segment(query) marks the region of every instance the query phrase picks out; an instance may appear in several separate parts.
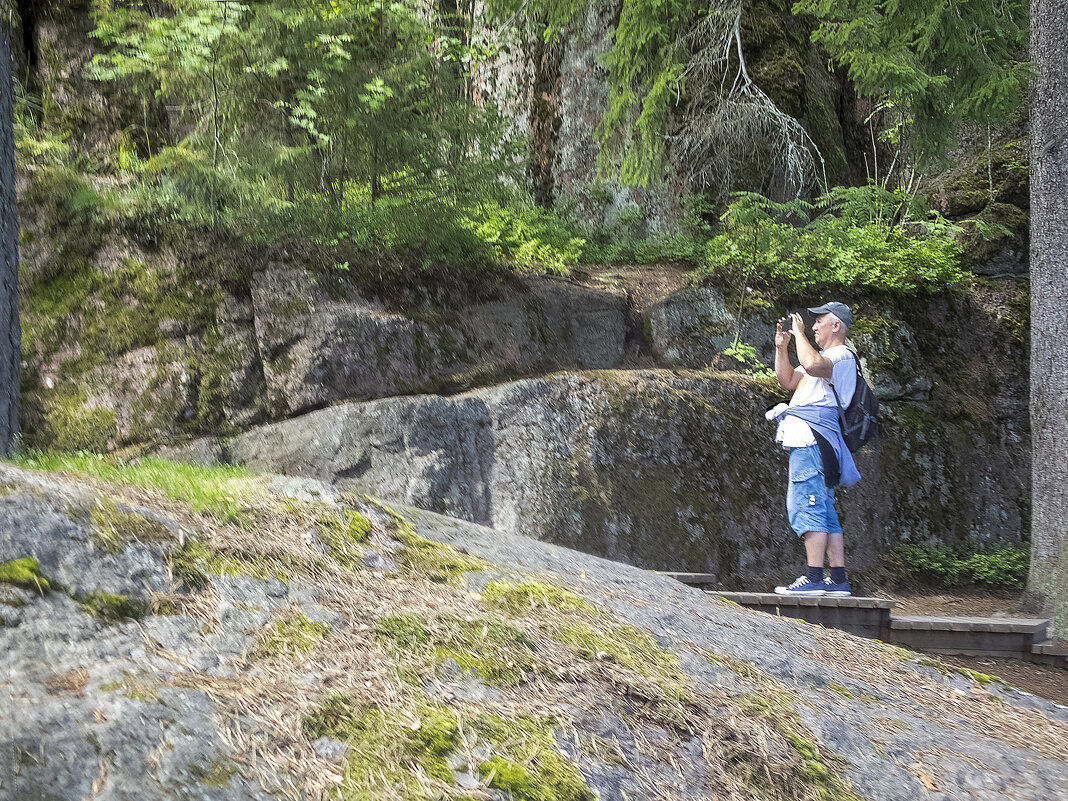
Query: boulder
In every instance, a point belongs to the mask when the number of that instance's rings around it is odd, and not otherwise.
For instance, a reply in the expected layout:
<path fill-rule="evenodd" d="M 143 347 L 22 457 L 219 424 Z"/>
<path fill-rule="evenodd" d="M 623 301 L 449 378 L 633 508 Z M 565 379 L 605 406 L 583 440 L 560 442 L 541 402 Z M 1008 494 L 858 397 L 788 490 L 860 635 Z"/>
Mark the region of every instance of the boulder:
<path fill-rule="evenodd" d="M 123 500 L 130 489 L 68 473 L 53 477 L 0 464 L 0 671 L 6 688 L 0 699 L 0 770 L 5 800 L 267 801 L 282 798 L 461 796 L 504 800 L 514 787 L 535 788 L 529 796 L 614 801 L 656 797 L 669 787 L 677 798 L 748 797 L 754 783 L 772 782 L 767 798 L 969 799 L 990 801 L 1064 798 L 1068 789 L 1068 709 L 932 658 L 798 621 L 745 610 L 673 579 L 429 511 L 340 497 L 316 482 L 263 481 L 236 491 L 250 525 L 232 525 L 150 491 L 138 490 L 147 508 Z M 363 521 L 370 544 L 320 549 L 308 529 L 342 513 Z M 100 547 L 100 508 L 120 517 L 132 536 Z M 99 599 L 128 592 L 120 614 L 101 615 Z M 12 570 L 11 559 L 36 560 L 37 585 Z M 367 566 L 367 555 L 390 553 L 392 565 Z"/>
<path fill-rule="evenodd" d="M 364 399 L 483 383 L 503 376 L 570 367 L 603 369 L 617 366 L 623 358 L 626 329 L 626 300 L 622 294 L 594 290 L 566 281 L 542 277 L 523 280 L 516 291 L 503 293 L 496 299 L 474 303 L 459 298 L 413 308 L 404 313 L 388 310 L 377 300 L 366 297 L 345 282 L 274 263 L 254 276 L 252 290 L 258 346 L 262 357 L 268 397 L 276 415 L 296 413 L 346 399 Z"/>

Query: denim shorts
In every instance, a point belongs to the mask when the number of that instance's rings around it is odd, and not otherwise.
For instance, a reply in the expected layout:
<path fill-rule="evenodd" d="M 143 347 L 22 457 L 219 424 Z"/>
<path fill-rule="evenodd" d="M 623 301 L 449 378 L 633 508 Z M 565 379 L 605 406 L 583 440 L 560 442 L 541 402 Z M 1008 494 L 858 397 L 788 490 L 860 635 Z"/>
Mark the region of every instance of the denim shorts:
<path fill-rule="evenodd" d="M 842 529 L 834 507 L 834 491 L 825 485 L 823 466 L 818 447 L 813 445 L 789 451 L 789 482 L 787 494 L 787 508 L 790 526 L 800 536 L 809 530 L 831 533 L 841 533 Z"/>

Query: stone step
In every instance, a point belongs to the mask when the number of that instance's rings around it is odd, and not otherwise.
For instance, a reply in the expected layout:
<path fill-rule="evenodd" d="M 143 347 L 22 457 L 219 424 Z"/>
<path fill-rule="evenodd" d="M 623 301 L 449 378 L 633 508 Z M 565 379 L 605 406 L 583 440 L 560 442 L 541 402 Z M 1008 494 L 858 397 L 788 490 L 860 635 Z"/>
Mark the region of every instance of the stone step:
<path fill-rule="evenodd" d="M 1045 640 L 1049 621 L 1045 619 L 909 616 L 892 616 L 890 624 L 892 642 L 901 646 L 938 653 L 974 656 L 996 656 L 1021 659 L 1029 657 L 1035 645 Z"/>
<path fill-rule="evenodd" d="M 708 594 L 737 604 L 741 606 L 779 616 L 804 620 L 810 623 L 838 629 L 869 638 L 886 639 L 889 631 L 890 611 L 895 604 L 893 600 L 867 597 L 784 596 L 773 593 L 748 593 L 705 590 Z"/>
<path fill-rule="evenodd" d="M 683 583 L 703 589 L 706 593 L 744 607 L 784 617 L 789 617 L 914 649 L 937 653 L 973 656 L 996 656 L 1026 660 L 1068 668 L 1068 651 L 1046 639 L 1050 620 L 1034 618 L 949 617 L 906 615 L 891 615 L 896 602 L 890 599 L 867 597 L 785 596 L 772 593 L 728 592 L 714 589 L 718 579 L 713 575 L 698 573 L 664 573 Z"/>
<path fill-rule="evenodd" d="M 1068 649 L 1061 648 L 1054 640 L 1047 640 L 1033 645 L 1031 654 L 1026 657 L 1028 661 L 1068 669 Z"/>

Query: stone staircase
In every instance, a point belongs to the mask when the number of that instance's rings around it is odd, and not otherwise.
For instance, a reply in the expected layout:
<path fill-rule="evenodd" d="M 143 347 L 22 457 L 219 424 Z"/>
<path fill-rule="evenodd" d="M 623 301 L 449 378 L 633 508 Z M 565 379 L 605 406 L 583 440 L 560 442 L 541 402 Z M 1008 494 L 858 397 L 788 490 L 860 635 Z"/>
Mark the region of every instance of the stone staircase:
<path fill-rule="evenodd" d="M 941 617 L 891 614 L 896 602 L 890 599 L 858 597 L 806 597 L 782 596 L 770 593 L 725 592 L 714 589 L 715 577 L 710 574 L 665 572 L 667 576 L 743 607 L 845 631 L 856 635 L 880 640 L 907 648 L 942 654 L 1014 658 L 1068 669 L 1068 652 L 1047 637 L 1049 620 L 1025 618 Z"/>

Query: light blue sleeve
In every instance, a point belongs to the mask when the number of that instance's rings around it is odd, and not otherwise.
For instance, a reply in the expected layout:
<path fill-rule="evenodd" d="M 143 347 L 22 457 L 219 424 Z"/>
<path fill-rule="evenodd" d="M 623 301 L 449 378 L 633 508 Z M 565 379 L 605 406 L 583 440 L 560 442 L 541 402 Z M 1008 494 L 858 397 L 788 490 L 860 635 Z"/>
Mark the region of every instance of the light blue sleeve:
<path fill-rule="evenodd" d="M 826 354 L 832 363 L 832 382 L 843 407 L 847 407 L 851 401 L 856 388 L 856 377 L 857 371 L 853 353 L 844 345 L 833 349 L 834 353 Z"/>

